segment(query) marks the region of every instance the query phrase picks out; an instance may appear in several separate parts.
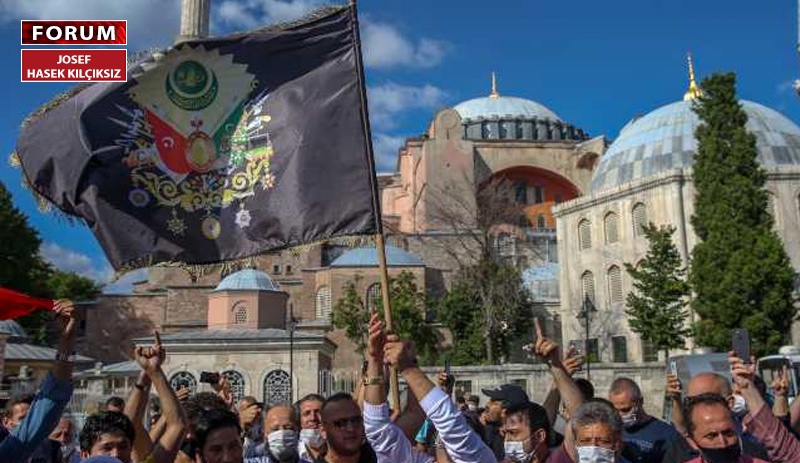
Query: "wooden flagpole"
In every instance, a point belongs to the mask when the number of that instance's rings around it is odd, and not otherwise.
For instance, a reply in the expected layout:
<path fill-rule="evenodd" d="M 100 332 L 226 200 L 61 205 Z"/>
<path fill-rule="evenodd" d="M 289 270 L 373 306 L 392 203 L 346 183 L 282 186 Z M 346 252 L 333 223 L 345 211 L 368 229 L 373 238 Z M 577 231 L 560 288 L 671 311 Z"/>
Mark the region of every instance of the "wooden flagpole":
<path fill-rule="evenodd" d="M 392 332 L 393 326 L 389 293 L 389 279 L 381 212 L 380 195 L 375 175 L 374 149 L 372 143 L 370 123 L 368 115 L 368 110 L 364 70 L 358 21 L 356 0 L 349 0 L 349 5 L 355 43 L 355 56 L 362 104 L 361 112 L 366 138 L 367 160 L 372 170 L 372 189 L 376 226 L 375 242 L 381 276 L 381 286 L 382 302 L 384 310 L 384 321 L 387 332 Z M 390 371 L 390 389 L 391 405 L 394 412 L 400 410 L 399 380 L 397 369 L 393 367 Z"/>

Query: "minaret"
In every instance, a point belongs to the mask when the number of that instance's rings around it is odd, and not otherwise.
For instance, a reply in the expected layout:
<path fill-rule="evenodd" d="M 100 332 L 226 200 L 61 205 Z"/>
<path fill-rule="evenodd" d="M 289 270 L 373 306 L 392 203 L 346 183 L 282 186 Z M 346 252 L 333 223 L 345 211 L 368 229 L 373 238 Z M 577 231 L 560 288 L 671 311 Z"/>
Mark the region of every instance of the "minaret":
<path fill-rule="evenodd" d="M 209 32 L 210 0 L 181 0 L 181 13 L 180 34 L 175 43 L 207 37 Z"/>
<path fill-rule="evenodd" d="M 693 100 L 702 96 L 702 92 L 696 82 L 694 69 L 692 57 L 689 52 L 687 55 L 689 78 L 689 88 L 685 94 L 683 100 L 688 101 Z"/>
<path fill-rule="evenodd" d="M 800 0 L 798 0 L 797 5 L 798 22 L 797 20 L 798 27 L 797 52 L 800 57 Z M 796 79 L 794 83 L 794 87 L 799 96 L 800 94 L 800 79 Z"/>
<path fill-rule="evenodd" d="M 499 94 L 497 90 L 497 81 L 495 72 L 492 72 L 491 77 L 491 89 L 490 98 L 495 99 L 499 98 Z"/>

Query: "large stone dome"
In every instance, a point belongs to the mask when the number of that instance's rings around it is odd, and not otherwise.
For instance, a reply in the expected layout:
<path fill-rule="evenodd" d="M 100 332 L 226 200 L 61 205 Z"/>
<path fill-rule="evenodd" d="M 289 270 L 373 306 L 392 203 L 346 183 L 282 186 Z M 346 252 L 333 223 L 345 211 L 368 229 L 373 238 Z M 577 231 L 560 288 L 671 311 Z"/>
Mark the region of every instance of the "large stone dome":
<path fill-rule="evenodd" d="M 561 118 L 554 112 L 542 104 L 526 99 L 516 97 L 504 96 L 488 96 L 473 99 L 457 104 L 454 108 L 459 114 L 463 120 L 475 120 L 481 118 L 485 119 L 500 118 L 508 118 L 531 119 L 535 118 L 546 119 L 553 121 L 561 121 Z"/>
<path fill-rule="evenodd" d="M 687 100 L 666 105 L 628 123 L 603 156 L 592 180 L 590 190 L 595 193 L 677 168 L 687 168 L 692 166 L 697 147 L 694 131 L 701 122 L 692 109 L 692 100 Z M 759 162 L 767 168 L 785 165 L 800 165 L 800 129 L 795 123 L 776 111 L 754 102 L 742 100 L 741 103 L 748 117 L 747 128 L 756 136 L 759 152 Z"/>

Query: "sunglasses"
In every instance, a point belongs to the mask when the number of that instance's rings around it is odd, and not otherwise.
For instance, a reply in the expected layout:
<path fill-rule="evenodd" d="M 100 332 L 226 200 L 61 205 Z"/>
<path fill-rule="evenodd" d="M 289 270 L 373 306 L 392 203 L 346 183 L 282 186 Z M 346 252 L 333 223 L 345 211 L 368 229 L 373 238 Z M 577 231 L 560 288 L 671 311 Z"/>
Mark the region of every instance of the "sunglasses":
<path fill-rule="evenodd" d="M 338 429 L 343 429 L 349 425 L 356 427 L 362 425 L 363 419 L 361 415 L 358 415 L 347 418 L 344 418 L 335 420 L 330 423 L 333 426 Z"/>

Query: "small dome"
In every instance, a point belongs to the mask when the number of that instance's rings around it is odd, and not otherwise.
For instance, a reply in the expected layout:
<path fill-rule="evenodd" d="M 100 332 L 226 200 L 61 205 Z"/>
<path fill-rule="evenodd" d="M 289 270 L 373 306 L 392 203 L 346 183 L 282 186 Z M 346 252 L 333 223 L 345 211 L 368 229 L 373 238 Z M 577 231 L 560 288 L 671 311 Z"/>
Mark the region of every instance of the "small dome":
<path fill-rule="evenodd" d="M 479 118 L 489 119 L 494 117 L 501 118 L 512 117 L 510 118 L 531 119 L 535 118 L 544 119 L 549 119 L 553 121 L 561 121 L 561 118 L 548 108 L 543 105 L 533 101 L 521 98 L 502 96 L 489 96 L 469 100 L 458 104 L 454 108 L 459 114 L 463 120 L 473 120 Z"/>
<path fill-rule="evenodd" d="M 7 334 L 11 338 L 18 338 L 25 339 L 27 338 L 27 334 L 20 324 L 14 320 L 0 320 L 0 333 Z"/>
<path fill-rule="evenodd" d="M 591 183 L 591 191 L 595 193 L 633 181 L 677 168 L 687 168 L 692 166 L 697 148 L 697 143 L 694 133 L 701 121 L 692 108 L 692 101 L 680 101 L 659 108 L 644 116 L 633 120 L 626 125 L 601 159 Z M 784 165 L 800 165 L 800 128 L 790 120 L 776 111 L 754 102 L 742 100 L 741 104 L 748 117 L 747 129 L 756 136 L 759 153 L 758 159 L 762 166 L 769 168 Z"/>
<path fill-rule="evenodd" d="M 223 279 L 214 291 L 281 291 L 280 286 L 265 273 L 255 269 L 245 269 L 229 275 Z"/>
<path fill-rule="evenodd" d="M 377 251 L 375 247 L 363 247 L 353 249 L 344 253 L 330 264 L 331 267 L 355 267 L 378 266 L 378 262 Z M 397 247 L 386 245 L 386 252 L 387 264 L 390 266 L 424 266 L 424 263 L 420 257 L 415 254 L 408 252 Z"/>

